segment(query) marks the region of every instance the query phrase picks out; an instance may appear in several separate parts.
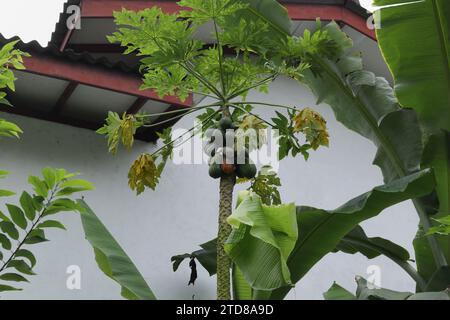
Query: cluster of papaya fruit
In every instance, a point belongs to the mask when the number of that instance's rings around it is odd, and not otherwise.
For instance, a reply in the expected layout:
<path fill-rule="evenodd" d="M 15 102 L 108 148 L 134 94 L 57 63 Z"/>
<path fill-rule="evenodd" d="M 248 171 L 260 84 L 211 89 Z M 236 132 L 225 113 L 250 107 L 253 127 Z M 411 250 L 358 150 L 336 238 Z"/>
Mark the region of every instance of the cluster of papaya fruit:
<path fill-rule="evenodd" d="M 210 133 L 206 136 L 209 140 L 205 147 L 205 152 L 211 157 L 209 163 L 209 175 L 215 179 L 228 175 L 235 175 L 240 178 L 245 178 L 250 179 L 254 178 L 257 172 L 257 169 L 255 164 L 251 162 L 247 148 L 243 147 L 239 151 L 236 143 L 232 143 L 233 147 L 228 147 L 229 142 L 235 140 L 235 130 L 239 127 L 228 117 L 223 117 L 219 120 L 213 123 Z M 217 139 L 218 135 L 222 139 Z"/>

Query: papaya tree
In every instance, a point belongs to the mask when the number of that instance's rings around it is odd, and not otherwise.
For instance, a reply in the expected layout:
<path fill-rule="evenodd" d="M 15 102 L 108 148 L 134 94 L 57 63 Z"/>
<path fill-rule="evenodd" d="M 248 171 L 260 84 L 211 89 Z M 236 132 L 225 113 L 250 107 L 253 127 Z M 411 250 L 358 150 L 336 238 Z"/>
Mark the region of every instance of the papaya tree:
<path fill-rule="evenodd" d="M 231 222 L 233 191 L 237 179 L 254 179 L 257 172 L 255 164 L 251 162 L 250 153 L 261 146 L 267 138 L 261 130 L 272 128 L 279 131 L 279 159 L 300 154 L 307 158 L 309 151 L 328 145 L 329 139 L 325 121 L 320 114 L 308 108 L 301 109 L 296 106 L 270 105 L 259 102 L 246 102 L 246 96 L 250 90 L 268 91 L 268 85 L 282 75 L 294 76 L 300 79 L 304 71 L 310 69 L 309 56 L 314 51 L 328 56 L 335 49 L 327 33 L 319 31 L 312 36 L 308 31 L 303 37 L 288 37 L 278 29 L 289 30 L 290 22 L 285 9 L 275 1 L 266 1 L 262 7 L 251 1 L 220 0 L 214 1 L 183 0 L 179 2 L 179 6 L 190 9 L 176 14 L 165 14 L 157 6 L 137 12 L 124 10 L 114 14 L 119 30 L 108 39 L 127 48 L 125 53 L 135 53 L 141 57 L 142 89 L 153 89 L 162 97 L 173 94 L 183 100 L 193 93 L 212 99 L 212 103 L 173 111 L 172 119 L 196 112 L 203 112 L 197 116 L 198 123 L 183 136 L 172 138 L 169 130 L 159 133 L 164 145 L 152 154 L 143 154 L 133 164 L 129 173 L 129 186 L 139 194 L 146 188 L 155 189 L 165 164 L 171 155 L 174 145 L 178 146 L 199 133 L 206 139 L 206 147 L 210 160 L 209 175 L 220 180 L 219 193 L 218 234 L 216 243 L 217 299 L 230 299 L 230 275 L 231 261 L 225 247 L 232 231 Z M 108 136 L 110 151 L 115 152 L 120 141 L 127 147 L 131 147 L 134 133 L 141 127 L 156 127 L 162 122 L 151 122 L 157 114 L 121 115 L 110 113 L 104 126 L 98 132 Z M 262 195 L 262 201 L 268 204 L 281 204 L 276 189 L 277 181 L 272 181 L 272 190 L 266 190 L 267 183 L 261 178 L 249 186 L 253 193 Z M 264 119 L 253 111 L 253 107 L 258 105 L 278 109 L 272 119 Z M 211 41 L 202 41 L 195 37 L 197 31 L 208 23 L 212 24 Z M 281 17 L 278 24 L 264 17 L 270 10 Z M 251 143 L 244 139 L 239 144 L 239 137 L 247 137 L 252 131 L 256 132 L 256 143 Z M 283 60 L 287 57 L 297 60 L 298 64 L 293 68 Z"/>
<path fill-rule="evenodd" d="M 74 178 L 79 174 L 69 173 L 63 169 L 47 168 L 42 169 L 42 177 L 34 176 L 29 176 L 28 181 L 34 192 L 23 191 L 20 195 L 18 204 L 5 203 L 6 210 L 0 212 L 0 292 L 23 290 L 8 283 L 15 282 L 29 282 L 28 277 L 36 274 L 32 270 L 38 261 L 32 251 L 33 245 L 48 241 L 45 235 L 45 230 L 49 228 L 65 229 L 64 225 L 53 217 L 60 212 L 80 211 L 82 207 L 70 197 L 79 192 L 94 189 L 88 181 Z M 0 51 L 0 90 L 6 88 L 15 89 L 14 83 L 15 79 L 13 69 L 20 70 L 24 69 L 23 57 L 30 55 L 14 48 L 17 41 L 6 44 Z M 0 119 L 0 137 L 14 137 L 18 138 L 22 131 L 16 124 Z M 14 191 L 0 189 L 0 198 L 10 197 L 15 195 Z M 6 92 L 0 91 L 0 103 L 13 107 L 6 98 Z M 0 170 L 0 179 L 6 178 L 8 171 Z"/>
<path fill-rule="evenodd" d="M 301 38 L 290 35 L 290 22 L 285 10 L 276 1 L 181 1 L 180 5 L 191 9 L 175 15 L 165 15 L 157 7 L 139 12 L 122 11 L 114 14 L 120 30 L 108 39 L 127 47 L 126 53 L 135 52 L 142 57 L 143 89 L 154 89 L 162 96 L 169 94 L 185 99 L 191 92 L 213 99 L 213 103 L 173 112 L 175 118 L 201 110 L 197 131 L 191 127 L 182 143 L 198 132 L 212 144 L 218 136 L 208 134 L 208 128 L 217 128 L 222 141 L 227 138 L 227 129 L 239 137 L 239 130 L 270 127 L 279 130 L 279 158 L 301 154 L 307 159 L 308 152 L 329 143 L 324 119 L 309 108 L 302 109 L 258 101 L 247 101 L 246 95 L 251 90 L 267 91 L 267 85 L 282 75 L 308 86 L 319 99 L 332 107 L 339 121 L 349 128 L 374 141 L 379 149 L 374 163 L 382 168 L 386 184 L 374 188 L 334 210 L 323 210 L 299 205 L 294 213 L 290 204 L 280 206 L 279 181 L 275 175 L 265 174 L 267 167 L 255 177 L 255 169 L 250 162 L 238 163 L 228 161 L 251 151 L 252 145 L 243 143 L 243 149 L 219 149 L 207 147 L 207 153 L 212 156 L 209 175 L 220 180 L 219 230 L 217 239 L 204 243 L 198 251 L 172 257 L 174 270 L 188 257 L 193 271 L 191 281 L 195 281 L 195 260 L 199 261 L 211 275 L 217 274 L 217 298 L 230 299 L 230 267 L 232 271 L 233 294 L 235 299 L 280 299 L 319 261 L 329 252 L 361 253 L 370 258 L 384 254 L 407 272 L 424 291 L 426 286 L 425 280 L 410 264 L 408 251 L 385 239 L 367 237 L 358 223 L 379 215 L 385 208 L 409 199 L 414 200 L 422 219 L 429 220 L 424 211 L 426 197 L 433 191 L 435 184 L 432 172 L 419 166 L 421 154 L 421 131 L 414 112 L 400 107 L 387 81 L 363 69 L 360 55 L 351 53 L 352 41 L 334 22 L 324 26 L 318 21 L 316 31 L 306 30 Z M 175 139 L 166 131 L 160 135 L 164 143 L 155 153 L 142 155 L 133 165 L 129 173 L 129 185 L 140 194 L 145 188 L 155 188 L 165 164 L 180 136 Z M 134 134 L 139 127 L 161 125 L 150 120 L 154 115 L 119 115 L 110 112 L 106 125 L 98 131 L 108 136 L 110 150 L 115 152 L 120 141 L 127 147 L 131 147 Z M 236 209 L 232 212 L 231 203 L 236 177 L 251 178 L 250 193 L 240 193 Z M 195 30 L 207 23 L 212 26 L 211 42 L 205 44 L 195 38 Z M 254 105 L 276 109 L 274 118 L 264 119 L 253 111 Z M 279 260 L 276 264 L 266 257 L 277 249 Z M 124 287 L 117 271 L 112 277 Z M 276 229 L 282 225 L 295 225 L 293 229 Z M 256 239 L 261 239 L 272 247 L 260 246 Z M 300 143 L 297 133 L 303 133 L 305 143 Z M 257 224 L 265 219 L 277 224 Z M 282 240 L 269 235 L 283 236 Z M 273 220 L 274 210 L 279 210 Z M 258 148 L 258 141 L 252 148 Z"/>

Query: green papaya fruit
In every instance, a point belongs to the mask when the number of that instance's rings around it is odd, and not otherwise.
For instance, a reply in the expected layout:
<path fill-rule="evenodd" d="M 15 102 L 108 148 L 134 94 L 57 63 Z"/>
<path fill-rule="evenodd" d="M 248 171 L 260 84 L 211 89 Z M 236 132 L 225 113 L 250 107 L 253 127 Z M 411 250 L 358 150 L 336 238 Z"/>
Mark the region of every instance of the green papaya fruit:
<path fill-rule="evenodd" d="M 228 129 L 233 129 L 233 123 L 231 118 L 229 117 L 222 117 L 222 118 L 219 122 L 219 127 L 224 131 L 226 131 Z"/>
<path fill-rule="evenodd" d="M 209 174 L 211 178 L 217 179 L 221 177 L 222 175 L 221 165 L 220 164 L 212 163 L 209 167 Z"/>
<path fill-rule="evenodd" d="M 236 171 L 236 175 L 240 178 L 245 178 L 250 179 L 254 178 L 257 172 L 257 169 L 255 164 L 251 163 L 247 163 L 245 164 L 241 164 L 237 165 Z"/>

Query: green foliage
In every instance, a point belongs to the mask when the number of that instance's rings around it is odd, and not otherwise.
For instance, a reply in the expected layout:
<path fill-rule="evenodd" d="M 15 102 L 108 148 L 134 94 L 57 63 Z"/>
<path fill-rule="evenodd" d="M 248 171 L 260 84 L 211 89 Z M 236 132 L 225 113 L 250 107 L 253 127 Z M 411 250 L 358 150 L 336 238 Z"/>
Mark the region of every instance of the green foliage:
<path fill-rule="evenodd" d="M 190 93 L 196 93 L 214 98 L 216 102 L 206 106 L 191 108 L 190 112 L 205 109 L 197 118 L 200 122 L 201 130 L 197 132 L 205 133 L 207 129 L 216 126 L 216 122 L 211 121 L 213 114 L 232 109 L 231 117 L 238 134 L 245 134 L 252 129 L 263 129 L 271 124 L 257 115 L 253 114 L 251 105 L 236 101 L 236 98 L 244 99 L 252 88 L 268 93 L 268 84 L 282 74 L 294 74 L 298 76 L 309 68 L 310 55 L 315 54 L 333 55 L 337 49 L 327 30 L 319 30 L 313 33 L 307 32 L 301 37 L 292 37 L 286 34 L 290 28 L 290 21 L 284 8 L 275 1 L 228 0 L 210 1 L 185 0 L 178 3 L 190 10 L 174 14 L 164 14 L 160 8 L 154 7 L 137 12 L 123 10 L 114 14 L 118 30 L 108 38 L 110 42 L 118 43 L 127 48 L 125 54 L 135 53 L 141 57 L 141 70 L 143 74 L 142 90 L 153 89 L 163 98 L 168 95 L 175 96 L 184 101 Z M 309 108 L 295 118 L 297 125 L 288 132 L 283 128 L 284 137 L 287 141 L 282 148 L 292 150 L 292 156 L 302 152 L 307 157 L 307 149 L 316 149 L 320 145 L 328 145 L 328 139 L 324 121 L 318 114 L 311 111 L 309 115 L 314 115 L 317 121 L 309 121 L 301 117 Z M 153 127 L 157 125 L 149 123 L 150 117 L 125 115 L 121 118 L 117 114 L 109 113 L 105 126 L 97 132 L 108 136 L 108 142 L 111 152 L 116 152 L 120 140 L 128 148 L 133 142 L 131 137 L 139 126 Z M 140 194 L 146 187 L 154 189 L 159 179 L 160 170 L 155 169 L 158 161 L 155 154 L 140 156 L 130 169 L 129 178 L 130 186 Z M 211 40 L 199 40 L 197 36 L 200 27 L 212 22 Z M 258 146 L 245 146 L 251 151 L 265 143 L 265 134 L 258 130 Z M 291 137 L 296 133 L 304 134 L 308 143 L 304 145 L 298 145 L 298 138 Z M 289 54 L 289 64 L 283 59 Z M 300 65 L 291 67 L 293 60 Z M 130 122 L 123 128 L 127 118 Z M 235 54 L 228 54 L 231 48 Z M 303 121 L 303 125 L 299 126 L 298 121 Z M 167 145 L 171 147 L 172 141 Z"/>
<path fill-rule="evenodd" d="M 433 176 L 431 171 L 425 170 L 397 180 L 385 185 L 376 187 L 371 191 L 351 200 L 337 209 L 329 211 L 307 207 L 297 207 L 297 217 L 299 237 L 288 261 L 288 266 L 291 272 L 291 277 L 293 284 L 298 281 L 319 261 L 328 253 L 334 251 L 342 239 L 361 222 L 376 216 L 386 208 L 411 198 L 418 197 L 428 194 L 432 191 L 435 185 Z M 270 296 L 271 299 L 281 299 L 289 292 L 290 286 L 274 290 Z"/>
<path fill-rule="evenodd" d="M 416 207 L 421 215 L 421 226 L 414 242 L 415 253 L 419 272 L 425 280 L 430 280 L 433 275 L 439 273 L 450 261 L 448 250 L 449 237 L 446 231 L 446 224 L 429 219 L 434 214 L 433 219 L 443 219 L 450 214 L 449 186 L 450 176 L 450 145 L 448 137 L 450 126 L 449 116 L 450 112 L 450 80 L 449 21 L 450 7 L 448 1 L 432 0 L 426 0 L 418 2 L 407 0 L 376 0 L 374 4 L 383 6 L 375 16 L 382 28 L 377 29 L 377 39 L 384 58 L 393 75 L 395 83 L 395 93 L 401 105 L 415 110 L 426 135 L 423 139 L 426 141 L 421 166 L 433 168 L 436 177 L 438 202 L 431 198 L 415 202 Z M 387 6 L 387 5 L 403 3 L 399 6 Z M 413 45 L 420 42 L 420 46 Z"/>
<path fill-rule="evenodd" d="M 395 89 L 396 95 L 403 106 L 415 109 L 419 117 L 428 129 L 432 131 L 444 129 L 450 132 L 450 2 L 443 0 L 428 0 L 420 1 L 376 0 L 374 4 L 382 6 L 400 2 L 404 5 L 385 7 L 381 8 L 379 13 L 375 15 L 382 27 L 376 30 L 379 46 L 395 80 Z"/>
<path fill-rule="evenodd" d="M 376 76 L 372 73 L 363 69 L 363 64 L 360 54 L 352 54 L 351 50 L 353 45 L 351 40 L 334 22 L 327 25 L 325 29 L 338 47 L 338 54 L 332 58 L 315 55 L 311 58 L 321 72 L 305 72 L 304 82 L 313 92 L 317 98 L 317 103 L 328 103 L 332 108 L 338 121 L 351 130 L 373 141 L 378 150 L 374 163 L 381 168 L 386 182 L 390 181 L 417 171 L 419 167 L 423 148 L 421 132 L 415 113 L 410 110 L 401 109 L 393 91 L 386 80 Z"/>
<path fill-rule="evenodd" d="M 0 119 L 0 136 L 9 137 L 14 137 L 18 138 L 20 136 L 18 135 L 24 132 L 15 124 L 10 122 L 3 119 Z M 2 93 L 0 93 L 0 96 L 2 96 Z"/>
<path fill-rule="evenodd" d="M 93 247 L 96 261 L 101 271 L 106 275 L 121 285 L 121 293 L 124 298 L 131 300 L 143 299 L 144 300 L 156 300 L 155 296 L 136 267 L 128 256 L 95 214 L 83 200 L 78 200 L 77 203 L 79 210 L 82 223 L 86 238 Z"/>
<path fill-rule="evenodd" d="M 427 167 L 432 168 L 435 173 L 437 187 L 436 191 L 439 201 L 439 205 L 437 217 L 441 217 L 446 215 L 450 215 L 450 133 L 442 130 L 428 137 L 428 139 L 423 152 L 422 163 L 422 167 Z"/>
<path fill-rule="evenodd" d="M 253 289 L 270 290 L 291 284 L 291 277 L 287 264 L 287 260 L 293 249 L 298 235 L 294 203 L 275 206 L 267 206 L 263 205 L 259 196 L 255 194 L 244 192 L 239 195 L 239 203 L 236 209 L 228 219 L 229 224 L 234 228 L 225 245 L 225 249 L 232 260 L 242 272 L 244 278 Z"/>
<path fill-rule="evenodd" d="M 325 120 L 317 113 L 308 108 L 306 108 L 298 112 L 295 110 L 287 110 L 287 117 L 281 113 L 277 111 L 276 112 L 277 117 L 271 118 L 274 124 L 273 128 L 278 130 L 279 135 L 278 139 L 279 147 L 279 152 L 278 156 L 281 161 L 290 154 L 294 157 L 299 154 L 302 154 L 306 161 L 309 157 L 309 150 L 311 149 L 315 150 L 320 146 L 329 146 L 328 133 Z M 301 142 L 297 134 L 299 132 L 303 133 L 306 139 L 306 143 Z"/>
<path fill-rule="evenodd" d="M 356 298 L 353 294 L 345 289 L 335 282 L 333 284 L 328 291 L 323 294 L 324 299 L 327 300 L 355 300 Z"/>
<path fill-rule="evenodd" d="M 435 219 L 438 223 L 440 225 L 430 228 L 427 233 L 428 234 L 436 234 L 449 235 L 450 233 L 450 216 L 445 216 L 445 217 L 437 219 Z"/>
<path fill-rule="evenodd" d="M 4 104 L 10 106 L 12 106 L 6 98 L 6 93 L 1 91 L 3 89 L 7 88 L 13 91 L 16 89 L 14 83 L 16 79 L 11 68 L 16 68 L 14 69 L 20 70 L 24 69 L 23 62 L 23 57 L 28 57 L 28 54 L 14 48 L 17 42 L 18 41 L 14 41 L 9 43 L 5 45 L 0 49 L 0 104 Z M 13 123 L 0 119 L 0 136 L 9 137 L 14 137 L 18 138 L 22 131 L 18 126 Z"/>
<path fill-rule="evenodd" d="M 262 203 L 269 206 L 272 205 L 281 205 L 281 197 L 278 189 L 281 185 L 280 179 L 270 166 L 263 166 L 254 179 L 250 180 L 252 185 L 247 189 L 258 195 L 261 199 Z"/>
<path fill-rule="evenodd" d="M 132 147 L 134 140 L 134 136 L 138 128 L 140 128 L 143 124 L 142 120 L 138 117 L 124 113 L 121 118 L 116 112 L 109 112 L 106 120 L 106 124 L 101 128 L 97 130 L 97 133 L 107 136 L 108 140 L 109 152 L 113 153 L 113 154 L 117 153 L 120 141 L 128 150 Z"/>
<path fill-rule="evenodd" d="M 216 273 L 217 267 L 217 263 L 216 259 L 217 251 L 216 239 L 210 241 L 200 245 L 201 249 L 195 251 L 189 254 L 188 253 L 177 255 L 171 257 L 171 261 L 173 265 L 173 272 L 177 271 L 180 265 L 184 260 L 188 258 L 192 259 L 193 258 L 200 262 L 200 263 L 208 272 L 212 276 Z"/>
<path fill-rule="evenodd" d="M 387 289 L 377 287 L 358 275 L 356 278 L 357 286 L 356 294 L 354 295 L 342 287 L 335 283 L 330 288 L 324 295 L 325 300 L 450 300 L 450 292 L 447 290 L 436 292 L 426 292 L 415 294 L 408 292 L 399 292 Z"/>
<path fill-rule="evenodd" d="M 143 154 L 137 158 L 131 167 L 128 175 L 130 188 L 136 191 L 138 195 L 144 191 L 146 187 L 154 190 L 158 182 L 168 160 L 171 157 L 173 149 L 173 143 L 171 135 L 171 129 L 167 127 L 163 132 L 158 134 L 160 138 L 163 142 L 165 147 L 152 154 Z"/>
<path fill-rule="evenodd" d="M 65 229 L 64 225 L 59 221 L 48 219 L 50 215 L 65 211 L 79 211 L 81 206 L 66 196 L 85 191 L 92 190 L 93 186 L 89 182 L 74 178 L 78 175 L 70 173 L 63 169 L 43 168 L 42 177 L 30 176 L 29 181 L 35 193 L 31 195 L 25 191 L 20 196 L 20 205 L 6 204 L 8 214 L 0 213 L 0 244 L 4 250 L 0 251 L 0 255 L 2 262 L 0 269 L 0 280 L 4 281 L 27 282 L 27 275 L 34 275 L 33 268 L 36 264 L 36 258 L 28 246 L 48 241 L 45 235 L 45 228 L 54 228 Z M 0 284 L 0 291 L 22 290 L 8 285 Z M 0 175 L 5 176 L 6 172 L 2 171 Z M 8 255 L 5 250 L 10 250 Z"/>
<path fill-rule="evenodd" d="M 29 57 L 29 54 L 23 52 L 19 50 L 14 48 L 18 41 L 13 41 L 3 46 L 0 50 L 0 90 L 7 88 L 13 91 L 16 89 L 14 83 L 16 79 L 10 67 L 20 70 L 24 70 L 23 61 L 23 57 Z M 8 101 L 5 98 L 5 96 L 0 96 L 0 103 L 9 105 Z"/>

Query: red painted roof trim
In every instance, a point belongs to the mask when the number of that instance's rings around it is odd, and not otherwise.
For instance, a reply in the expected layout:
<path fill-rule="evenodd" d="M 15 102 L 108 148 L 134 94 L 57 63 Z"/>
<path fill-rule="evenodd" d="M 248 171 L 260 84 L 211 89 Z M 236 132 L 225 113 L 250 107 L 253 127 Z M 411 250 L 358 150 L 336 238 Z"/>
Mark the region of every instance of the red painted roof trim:
<path fill-rule="evenodd" d="M 121 11 L 123 8 L 134 11 L 138 11 L 157 6 L 161 8 L 163 12 L 168 13 L 178 13 L 182 8 L 178 6 L 176 2 L 168 1 L 158 1 L 136 0 L 82 0 L 82 9 L 81 14 L 82 18 L 111 18 L 114 11 Z"/>
<path fill-rule="evenodd" d="M 317 16 L 322 20 L 332 20 L 346 24 L 370 38 L 376 40 L 375 31 L 368 28 L 366 19 L 345 7 L 333 5 L 322 5 L 300 4 L 294 4 L 290 3 L 283 5 L 287 8 L 289 16 L 292 20 L 316 20 Z"/>
<path fill-rule="evenodd" d="M 314 20 L 317 18 L 324 20 L 341 22 L 351 27 L 372 39 L 376 40 L 375 31 L 368 28 L 366 19 L 348 8 L 340 5 L 307 4 L 295 3 L 284 3 L 283 5 L 287 8 L 289 16 L 292 20 Z M 145 9 L 154 6 L 159 6 L 166 13 L 178 13 L 182 8 L 178 6 L 176 2 L 168 1 L 125 0 L 83 0 L 81 14 L 82 18 L 112 18 L 114 11 L 119 11 L 123 8 L 130 10 L 137 11 Z"/>

